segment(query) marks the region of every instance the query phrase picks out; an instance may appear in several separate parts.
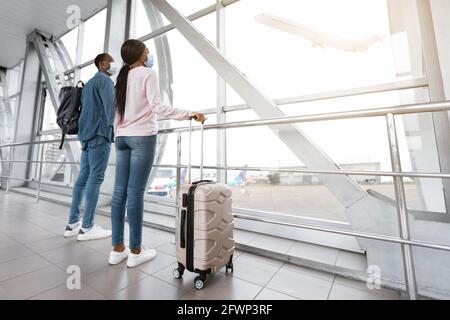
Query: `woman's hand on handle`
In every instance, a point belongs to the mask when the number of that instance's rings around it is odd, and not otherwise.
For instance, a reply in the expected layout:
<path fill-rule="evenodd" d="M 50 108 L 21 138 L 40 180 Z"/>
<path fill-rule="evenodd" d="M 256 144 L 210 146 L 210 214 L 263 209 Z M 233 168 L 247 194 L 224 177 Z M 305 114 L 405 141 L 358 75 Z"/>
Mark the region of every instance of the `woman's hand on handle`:
<path fill-rule="evenodd" d="M 201 113 L 193 112 L 193 116 L 190 118 L 193 119 L 203 124 L 207 119 L 204 114 Z"/>

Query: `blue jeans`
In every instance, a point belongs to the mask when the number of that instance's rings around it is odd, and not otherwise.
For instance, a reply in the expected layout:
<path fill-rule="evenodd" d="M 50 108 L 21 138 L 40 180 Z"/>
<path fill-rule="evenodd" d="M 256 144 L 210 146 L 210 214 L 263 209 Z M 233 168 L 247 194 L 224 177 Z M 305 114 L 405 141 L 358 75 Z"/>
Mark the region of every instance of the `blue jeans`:
<path fill-rule="evenodd" d="M 109 140 L 102 136 L 95 136 L 95 137 L 86 142 L 82 142 L 82 150 L 80 162 L 80 173 L 75 184 L 72 195 L 72 202 L 69 220 L 69 224 L 77 223 L 80 218 L 80 212 L 79 207 L 81 203 L 83 196 L 85 196 L 85 208 L 82 227 L 88 229 L 92 227 L 94 223 L 94 216 L 99 196 L 101 185 L 104 179 L 105 170 L 106 170 L 110 154 L 111 144 Z"/>
<path fill-rule="evenodd" d="M 141 247 L 142 237 L 144 194 L 150 172 L 153 164 L 155 152 L 157 135 L 151 136 L 117 137 L 115 141 L 117 166 L 116 167 L 115 184 L 112 202 L 111 218 L 112 220 L 112 246 L 124 244 L 124 233 L 125 211 L 126 208 L 130 232 L 129 243 L 129 249 L 136 249 Z"/>

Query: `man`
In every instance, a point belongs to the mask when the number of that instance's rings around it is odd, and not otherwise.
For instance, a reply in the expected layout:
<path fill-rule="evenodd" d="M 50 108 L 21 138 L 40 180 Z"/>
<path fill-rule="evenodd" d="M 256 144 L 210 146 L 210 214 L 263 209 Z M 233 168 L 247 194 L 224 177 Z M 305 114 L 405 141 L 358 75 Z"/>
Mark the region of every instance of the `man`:
<path fill-rule="evenodd" d="M 114 85 L 110 77 L 117 72 L 117 68 L 113 65 L 114 59 L 106 52 L 95 57 L 95 65 L 98 71 L 92 79 L 87 82 L 83 89 L 81 99 L 82 109 L 79 121 L 79 128 L 78 139 L 81 143 L 82 149 L 80 164 L 80 173 L 74 186 L 69 221 L 64 234 L 65 238 L 77 235 L 79 241 L 107 238 L 111 236 L 111 230 L 106 230 L 94 223 L 94 216 L 99 196 L 100 189 L 108 163 L 113 135 L 113 126 L 115 111 Z M 79 207 L 84 194 L 85 200 L 85 210 L 83 220 L 81 223 Z"/>

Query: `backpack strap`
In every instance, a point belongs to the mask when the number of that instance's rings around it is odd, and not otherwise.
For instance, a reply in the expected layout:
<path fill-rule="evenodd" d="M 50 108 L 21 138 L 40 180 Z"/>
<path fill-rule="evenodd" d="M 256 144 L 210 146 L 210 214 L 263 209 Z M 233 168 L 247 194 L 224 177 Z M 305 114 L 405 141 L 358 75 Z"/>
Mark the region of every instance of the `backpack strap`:
<path fill-rule="evenodd" d="M 61 142 L 59 148 L 61 150 L 64 143 L 67 129 L 67 127 L 65 124 L 64 127 L 62 131 L 62 135 Z"/>

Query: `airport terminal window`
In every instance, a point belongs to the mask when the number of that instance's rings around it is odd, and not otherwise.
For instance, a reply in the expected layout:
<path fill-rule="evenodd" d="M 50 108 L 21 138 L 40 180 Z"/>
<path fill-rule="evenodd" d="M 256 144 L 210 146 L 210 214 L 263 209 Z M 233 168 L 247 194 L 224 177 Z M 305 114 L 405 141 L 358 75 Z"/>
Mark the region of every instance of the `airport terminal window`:
<path fill-rule="evenodd" d="M 181 13 L 187 16 L 201 10 L 212 5 L 213 5 L 217 4 L 215 0 L 196 0 L 192 1 L 178 0 L 169 0 L 168 2 L 173 6 Z"/>
<path fill-rule="evenodd" d="M 133 8 L 132 12 L 133 12 L 131 24 L 131 34 L 133 38 L 139 38 L 146 35 L 155 30 L 151 26 L 144 6 L 142 2 L 144 0 L 133 0 Z M 162 13 L 161 15 L 163 21 L 161 27 L 170 23 L 165 17 Z"/>
<path fill-rule="evenodd" d="M 73 64 L 75 64 L 76 60 L 77 47 L 77 43 L 79 28 L 77 27 L 71 30 L 63 36 L 62 35 L 61 40 L 68 52 Z"/>
<path fill-rule="evenodd" d="M 82 57 L 81 61 L 84 62 L 94 59 L 96 55 L 104 51 L 104 46 L 106 23 L 106 8 L 85 22 L 84 29 L 84 35 Z"/>
<path fill-rule="evenodd" d="M 17 67 L 12 69 L 8 69 L 7 74 L 8 91 L 9 95 L 10 96 L 19 92 L 20 90 L 20 85 L 19 80 L 20 82 L 20 67 Z"/>
<path fill-rule="evenodd" d="M 172 86 L 173 94 L 173 105 L 177 107 L 192 110 L 196 110 L 214 107 L 216 104 L 216 82 L 217 76 L 214 70 L 176 29 L 167 33 L 170 51 L 172 71 L 173 71 L 173 82 Z M 154 40 L 149 40 L 146 43 L 151 52 L 155 53 L 155 47 Z M 158 61 L 155 60 L 155 69 L 159 71 Z"/>
<path fill-rule="evenodd" d="M 233 187 L 234 205 L 242 208 L 285 213 L 329 220 L 346 221 L 343 212 L 344 208 L 334 197 L 315 175 L 298 173 L 256 172 L 244 171 L 228 172 L 228 183 Z M 328 156 L 342 168 L 350 170 L 379 171 L 391 171 L 391 165 L 388 146 L 387 132 L 384 118 L 373 118 L 371 119 L 361 119 L 306 123 L 296 125 Z M 227 129 L 227 166 L 253 167 L 293 168 L 299 169 L 306 167 L 295 155 L 277 136 L 272 130 L 267 127 Z M 355 176 L 354 180 L 365 190 L 372 189 L 394 199 L 394 191 L 391 178 Z M 228 113 L 227 120 L 232 121 L 253 119 L 257 118 L 253 110 Z M 412 198 L 416 192 L 414 185 L 409 185 L 407 190 Z M 405 163 L 404 167 L 405 171 L 411 168 L 411 163 Z"/>
<path fill-rule="evenodd" d="M 46 130 L 59 129 L 59 127 L 56 122 L 56 115 L 55 108 L 53 105 L 49 95 L 47 91 L 44 106 L 43 116 L 42 121 L 41 130 Z"/>
<path fill-rule="evenodd" d="M 135 0 L 133 3 L 133 8 L 132 35 L 135 38 L 139 38 L 146 35 L 155 30 L 150 24 L 148 18 L 145 8 L 141 0 Z M 173 0 L 169 1 L 175 8 L 185 15 L 189 15 L 200 10 L 209 6 L 215 4 L 215 0 L 207 0 L 185 1 Z M 168 19 L 161 13 L 162 22 L 162 26 L 169 25 L 170 23 Z M 212 16 L 215 20 L 215 15 L 213 12 Z M 202 20 L 203 18 L 199 19 Z"/>
<path fill-rule="evenodd" d="M 386 2 L 374 0 L 368 1 L 358 1 L 354 0 L 340 1 L 321 0 L 317 1 L 261 0 L 244 0 L 227 7 L 226 39 L 227 55 L 234 64 L 249 77 L 252 82 L 271 98 L 280 98 L 393 81 L 397 79 L 397 75 L 389 28 L 389 20 Z M 336 34 L 349 39 L 331 43 L 326 41 L 326 37 L 331 34 Z M 236 101 L 231 90 L 228 103 Z M 408 60 L 408 55 L 399 59 Z M 403 54 L 408 54 L 407 47 Z"/>
<path fill-rule="evenodd" d="M 98 70 L 94 64 L 90 64 L 90 65 L 81 69 L 80 78 L 80 80 L 84 82 L 85 83 L 91 79 L 98 71 Z"/>

